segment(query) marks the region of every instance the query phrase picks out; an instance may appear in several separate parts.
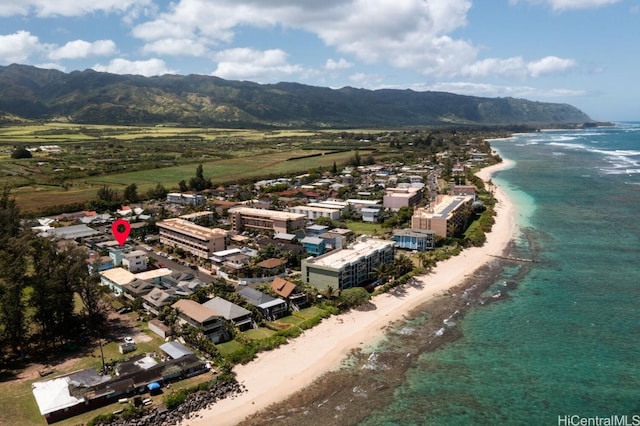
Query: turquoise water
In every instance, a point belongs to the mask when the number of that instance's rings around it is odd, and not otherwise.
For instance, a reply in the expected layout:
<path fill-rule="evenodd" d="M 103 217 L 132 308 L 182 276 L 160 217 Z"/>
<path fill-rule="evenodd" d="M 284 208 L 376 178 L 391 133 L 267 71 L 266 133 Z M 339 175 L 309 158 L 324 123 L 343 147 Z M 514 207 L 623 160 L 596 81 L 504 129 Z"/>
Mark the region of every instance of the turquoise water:
<path fill-rule="evenodd" d="M 619 123 L 616 127 L 516 135 L 511 139 L 491 141 L 504 157 L 517 161 L 513 168 L 500 173 L 493 179 L 508 191 L 520 211 L 517 217 L 521 231 L 516 241 L 515 253 L 524 257 L 534 257 L 538 263 L 523 265 L 507 265 L 500 273 L 490 291 L 509 283 L 508 298 L 470 310 L 459 325 L 462 337 L 432 352 L 423 353 L 414 360 L 386 408 L 373 408 L 361 425 L 454 425 L 461 424 L 558 425 L 558 416 L 602 417 L 616 415 L 640 415 L 640 317 L 638 309 L 640 291 L 640 123 Z M 386 344 L 400 354 L 399 343 L 392 336 Z"/>

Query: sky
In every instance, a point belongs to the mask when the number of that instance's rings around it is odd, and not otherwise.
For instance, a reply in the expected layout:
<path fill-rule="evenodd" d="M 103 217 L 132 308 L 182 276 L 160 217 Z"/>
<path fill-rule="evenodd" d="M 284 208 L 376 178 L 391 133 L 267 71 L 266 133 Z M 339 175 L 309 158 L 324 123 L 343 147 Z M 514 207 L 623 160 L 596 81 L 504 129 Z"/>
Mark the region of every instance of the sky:
<path fill-rule="evenodd" d="M 335 88 L 347 86 L 370 89 L 387 88 L 442 91 L 475 96 L 524 98 L 537 101 L 567 103 L 579 108 L 596 120 L 640 120 L 640 0 L 221 0 L 0 0 L 0 65 L 18 63 L 68 72 L 89 69 L 119 74 L 160 75 L 168 73 L 214 75 L 225 79 L 272 83 L 283 81 Z"/>

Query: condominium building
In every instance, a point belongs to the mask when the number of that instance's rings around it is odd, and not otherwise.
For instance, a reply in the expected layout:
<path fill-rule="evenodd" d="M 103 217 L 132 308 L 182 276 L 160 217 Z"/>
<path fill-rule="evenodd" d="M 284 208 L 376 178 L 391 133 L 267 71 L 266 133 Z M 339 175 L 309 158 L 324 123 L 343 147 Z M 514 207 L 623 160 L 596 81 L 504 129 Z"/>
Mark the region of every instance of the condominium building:
<path fill-rule="evenodd" d="M 156 223 L 160 230 L 160 242 L 167 245 L 180 248 L 198 257 L 209 258 L 213 252 L 225 250 L 226 246 L 227 231 L 220 229 L 213 229 L 204 227 L 183 219 L 177 218 L 173 218 Z"/>
<path fill-rule="evenodd" d="M 359 286 L 375 280 L 374 270 L 382 264 L 393 262 L 395 251 L 395 241 L 368 239 L 356 243 L 349 248 L 339 249 L 314 258 L 309 258 L 302 261 L 302 280 L 322 290 L 331 285 L 334 289 L 344 289 Z"/>
<path fill-rule="evenodd" d="M 410 186 L 405 188 L 387 188 L 386 193 L 383 198 L 383 207 L 393 210 L 398 210 L 403 207 L 413 206 L 417 205 L 422 198 L 422 194 L 423 192 L 421 187 L 416 187 Z"/>
<path fill-rule="evenodd" d="M 445 195 L 440 197 L 440 202 L 432 208 L 419 208 L 415 210 L 411 220 L 411 228 L 434 231 L 436 235 L 446 238 L 454 236 L 457 233 L 463 231 L 472 213 L 473 196 L 451 196 Z"/>
<path fill-rule="evenodd" d="M 307 216 L 303 214 L 292 213 L 288 212 L 242 207 L 236 207 L 229 209 L 233 232 L 241 232 L 247 229 L 261 231 L 271 231 L 275 233 L 291 233 L 296 230 L 304 228 Z"/>

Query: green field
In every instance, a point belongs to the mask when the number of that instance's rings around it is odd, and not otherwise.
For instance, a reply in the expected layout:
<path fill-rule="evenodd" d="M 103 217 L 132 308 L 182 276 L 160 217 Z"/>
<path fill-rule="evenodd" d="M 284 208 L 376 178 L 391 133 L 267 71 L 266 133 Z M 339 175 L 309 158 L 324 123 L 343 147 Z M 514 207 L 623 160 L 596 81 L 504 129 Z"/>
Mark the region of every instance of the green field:
<path fill-rule="evenodd" d="M 96 190 L 105 184 L 120 190 L 135 182 L 140 194 L 160 183 L 170 190 L 176 190 L 181 179 L 187 181 L 194 175 L 198 163 L 203 165 L 205 178 L 210 178 L 215 185 L 233 183 L 255 178 L 305 172 L 311 169 L 346 163 L 354 156 L 355 149 L 383 151 L 385 144 L 342 140 L 338 131 L 325 131 L 321 132 L 302 130 L 263 131 L 240 129 L 188 128 L 155 126 L 151 127 L 81 125 L 61 123 L 0 127 L 0 175 L 5 183 L 9 185 L 23 211 L 33 213 L 46 208 L 85 202 L 96 198 Z M 33 158 L 14 159 L 10 156 L 18 145 L 32 150 Z M 322 153 L 316 157 L 292 159 Z"/>

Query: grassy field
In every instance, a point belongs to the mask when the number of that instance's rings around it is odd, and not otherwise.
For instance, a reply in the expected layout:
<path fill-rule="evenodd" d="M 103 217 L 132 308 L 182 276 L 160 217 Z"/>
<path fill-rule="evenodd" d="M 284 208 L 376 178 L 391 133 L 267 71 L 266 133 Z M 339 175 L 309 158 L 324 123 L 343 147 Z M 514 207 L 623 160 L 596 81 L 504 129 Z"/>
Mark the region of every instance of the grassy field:
<path fill-rule="evenodd" d="M 303 172 L 320 167 L 331 167 L 333 163 L 344 164 L 354 157 L 354 149 L 384 149 L 385 144 L 341 140 L 339 132 L 295 130 L 263 131 L 238 129 L 188 128 L 171 127 L 85 126 L 61 123 L 0 127 L 0 173 L 5 183 L 13 187 L 12 191 L 24 212 L 33 212 L 54 206 L 82 203 L 94 199 L 98 188 L 106 184 L 120 190 L 135 182 L 140 194 L 160 183 L 170 190 L 178 189 L 178 182 L 192 178 L 198 164 L 203 164 L 205 177 L 210 178 L 215 185 L 235 182 L 253 178 Z M 17 145 L 32 149 L 33 159 L 14 159 L 10 156 Z M 317 157 L 289 159 L 322 153 Z"/>

